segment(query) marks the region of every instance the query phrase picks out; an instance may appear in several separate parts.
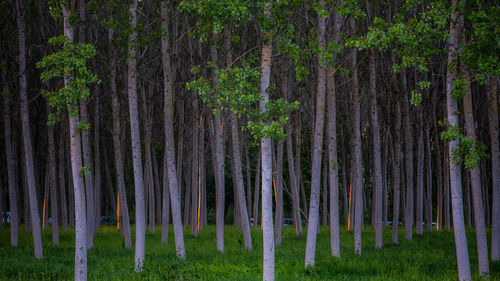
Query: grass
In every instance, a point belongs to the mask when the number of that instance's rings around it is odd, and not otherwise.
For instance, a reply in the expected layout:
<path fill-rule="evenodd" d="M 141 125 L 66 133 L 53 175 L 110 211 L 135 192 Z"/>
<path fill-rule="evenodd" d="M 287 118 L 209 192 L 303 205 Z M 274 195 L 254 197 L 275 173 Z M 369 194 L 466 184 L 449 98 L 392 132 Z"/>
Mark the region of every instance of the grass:
<path fill-rule="evenodd" d="M 341 250 L 342 258 L 339 260 L 330 256 L 329 228 L 321 228 L 318 238 L 315 268 L 304 269 L 305 237 L 297 239 L 293 227 L 284 227 L 282 247 L 276 249 L 276 280 L 457 280 L 458 276 L 457 271 L 453 232 L 449 231 L 426 233 L 422 236 L 414 236 L 413 241 L 406 241 L 400 230 L 400 245 L 391 245 L 391 229 L 384 229 L 384 247 L 381 251 L 374 249 L 374 232 L 368 229 L 363 232 L 363 252 L 361 257 L 353 254 L 353 233 L 341 228 Z M 133 272 L 134 250 L 124 248 L 122 235 L 115 228 L 102 226 L 95 237 L 95 248 L 88 252 L 88 280 L 262 280 L 262 235 L 260 230 L 252 230 L 253 250 L 248 252 L 243 246 L 243 235 L 235 228 L 227 225 L 225 229 L 225 254 L 216 252 L 215 227 L 211 226 L 202 229 L 197 238 L 192 237 L 188 228 L 184 229 L 187 258 L 185 262 L 179 262 L 175 256 L 173 233 L 171 227 L 169 233 L 169 241 L 166 245 L 160 242 L 160 228 L 154 233 L 146 233 L 146 259 L 143 273 L 138 274 Z M 74 262 L 74 231 L 61 232 L 60 245 L 54 245 L 51 241 L 50 228 L 43 231 L 44 259 L 36 260 L 33 256 L 32 235 L 20 229 L 19 247 L 15 248 L 10 247 L 9 229 L 4 227 L 0 231 L 0 280 L 73 280 Z M 468 229 L 469 252 L 473 280 L 483 280 L 478 275 L 474 230 Z M 490 280 L 500 280 L 500 263 L 491 263 L 491 273 Z"/>

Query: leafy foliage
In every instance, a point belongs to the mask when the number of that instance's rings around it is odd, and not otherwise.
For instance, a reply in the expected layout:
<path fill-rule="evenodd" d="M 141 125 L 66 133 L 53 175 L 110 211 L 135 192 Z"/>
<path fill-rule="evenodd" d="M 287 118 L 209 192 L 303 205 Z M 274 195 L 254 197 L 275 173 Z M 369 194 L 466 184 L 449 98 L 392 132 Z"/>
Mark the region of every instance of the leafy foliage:
<path fill-rule="evenodd" d="M 56 91 L 42 90 L 42 95 L 48 99 L 50 106 L 54 107 L 58 112 L 49 116 L 49 125 L 52 125 L 59 120 L 60 113 L 68 107 L 71 115 L 76 115 L 78 112 L 78 101 L 88 99 L 90 91 L 87 85 L 100 82 L 96 75 L 89 70 L 86 65 L 87 60 L 91 58 L 95 55 L 95 48 L 90 44 L 81 44 L 83 43 L 74 44 L 68 37 L 62 36 L 50 38 L 48 42 L 54 46 L 61 46 L 60 50 L 43 58 L 40 62 L 37 63 L 37 68 L 47 68 L 41 75 L 42 82 L 48 81 L 53 79 L 64 78 L 67 86 Z M 80 129 L 88 129 L 88 125 L 80 125 Z"/>

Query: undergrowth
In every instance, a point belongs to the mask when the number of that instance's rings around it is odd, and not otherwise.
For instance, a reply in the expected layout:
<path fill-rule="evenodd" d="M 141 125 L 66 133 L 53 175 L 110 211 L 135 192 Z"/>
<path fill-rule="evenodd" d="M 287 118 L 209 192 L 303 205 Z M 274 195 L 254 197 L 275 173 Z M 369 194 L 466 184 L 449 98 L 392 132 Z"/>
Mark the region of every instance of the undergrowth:
<path fill-rule="evenodd" d="M 413 241 L 406 241 L 402 231 L 399 238 L 400 244 L 394 246 L 391 242 L 391 229 L 384 229 L 384 243 L 382 251 L 374 248 L 374 232 L 366 228 L 362 235 L 363 247 L 362 257 L 354 255 L 353 244 L 353 233 L 341 227 L 341 260 L 330 256 L 329 231 L 328 227 L 322 227 L 318 237 L 318 243 L 316 251 L 316 264 L 314 268 L 304 268 L 305 236 L 296 239 L 294 227 L 284 227 L 282 246 L 276 249 L 276 280 L 458 280 L 453 232 L 449 231 L 426 233 L 422 236 L 414 236 Z M 133 272 L 134 250 L 125 248 L 122 236 L 115 227 L 101 226 L 95 237 L 95 247 L 88 252 L 88 280 L 262 280 L 262 234 L 260 229 L 252 229 L 253 251 L 244 250 L 243 236 L 237 228 L 230 226 L 225 226 L 225 254 L 216 251 L 215 226 L 209 226 L 201 229 L 197 238 L 191 237 L 189 228 L 184 228 L 187 260 L 183 262 L 176 260 L 172 227 L 169 231 L 169 241 L 166 245 L 160 242 L 161 227 L 154 233 L 146 233 L 146 259 L 143 273 Z M 51 241 L 50 229 L 43 230 L 44 259 L 38 260 L 34 259 L 32 235 L 21 228 L 19 234 L 19 247 L 15 248 L 10 247 L 9 229 L 5 227 L 0 229 L 0 280 L 73 280 L 74 262 L 74 230 L 62 231 L 59 245 L 54 245 Z M 474 231 L 470 228 L 467 233 L 471 269 L 474 280 L 483 280 L 478 275 Z M 489 280 L 500 280 L 500 263 L 491 263 Z"/>

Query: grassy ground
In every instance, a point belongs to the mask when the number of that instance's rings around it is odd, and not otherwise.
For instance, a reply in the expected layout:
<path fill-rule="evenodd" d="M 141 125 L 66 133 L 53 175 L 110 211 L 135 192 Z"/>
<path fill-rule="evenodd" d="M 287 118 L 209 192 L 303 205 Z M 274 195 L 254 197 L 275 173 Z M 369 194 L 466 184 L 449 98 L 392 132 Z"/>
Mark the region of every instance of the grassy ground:
<path fill-rule="evenodd" d="M 304 269 L 305 236 L 300 239 L 295 238 L 294 227 L 284 227 L 282 247 L 276 249 L 276 280 L 457 280 L 455 249 L 452 232 L 426 233 L 422 237 L 414 236 L 414 241 L 405 241 L 402 230 L 399 245 L 391 245 L 391 229 L 384 230 L 384 250 L 374 250 L 374 233 L 368 229 L 363 234 L 363 253 L 361 257 L 353 255 L 353 233 L 341 228 L 341 250 L 342 258 L 338 260 L 330 256 L 329 235 L 329 228 L 322 228 L 318 238 L 316 265 L 313 269 Z M 215 227 L 210 226 L 201 230 L 198 238 L 193 238 L 186 227 L 185 236 L 187 259 L 184 263 L 176 260 L 174 250 L 172 229 L 170 229 L 168 244 L 160 244 L 160 227 L 155 234 L 147 233 L 146 240 L 146 260 L 143 274 L 133 273 L 134 251 L 123 247 L 123 239 L 114 227 L 101 227 L 95 238 L 95 248 L 89 252 L 88 263 L 88 280 L 262 280 L 262 235 L 260 230 L 252 230 L 254 250 L 249 252 L 243 248 L 243 236 L 236 228 L 226 225 L 225 234 L 226 253 L 222 254 L 216 252 Z M 50 230 L 43 230 L 44 252 L 44 259 L 40 260 L 33 259 L 32 236 L 21 229 L 19 248 L 10 248 L 9 228 L 1 228 L 0 233 L 0 280 L 73 280 L 74 260 L 74 232 L 70 231 L 61 233 L 60 245 L 52 245 Z M 468 230 L 469 252 L 473 279 L 482 280 L 477 274 L 477 263 L 474 231 Z M 500 280 L 500 263 L 492 263 L 490 280 Z"/>

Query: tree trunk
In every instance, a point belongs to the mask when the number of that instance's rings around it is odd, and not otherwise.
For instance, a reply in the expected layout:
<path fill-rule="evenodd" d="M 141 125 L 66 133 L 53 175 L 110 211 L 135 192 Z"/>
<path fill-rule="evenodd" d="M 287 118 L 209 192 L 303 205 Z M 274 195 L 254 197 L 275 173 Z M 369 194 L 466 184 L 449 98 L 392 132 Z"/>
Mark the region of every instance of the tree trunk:
<path fill-rule="evenodd" d="M 354 157 L 353 166 L 355 182 L 353 181 L 355 192 L 355 199 L 354 204 L 355 208 L 354 215 L 354 253 L 360 256 L 362 251 L 361 242 L 361 235 L 363 220 L 363 186 L 362 163 L 361 152 L 362 154 L 361 134 L 360 125 L 361 121 L 360 104 L 360 99 L 358 82 L 357 59 L 357 48 L 352 48 L 351 53 L 352 88 L 353 110 L 353 122 L 354 136 L 353 140 L 354 146 Z M 349 20 L 350 31 L 354 37 L 355 35 L 355 21 L 352 16 Z"/>
<path fill-rule="evenodd" d="M 374 211 L 374 218 L 373 223 L 375 231 L 375 248 L 382 248 L 382 175 L 381 151 L 380 138 L 380 133 L 378 117 L 376 77 L 376 51 L 372 49 L 369 62 L 370 76 L 370 89 L 371 109 L 373 148 L 374 172 L 373 176 L 374 182 L 374 195 L 375 201 L 373 205 Z"/>
<path fill-rule="evenodd" d="M 112 105 L 113 125 L 113 133 L 112 131 L 113 138 L 114 160 L 116 175 L 116 182 L 120 205 L 117 212 L 121 214 L 120 224 L 120 228 L 124 235 L 125 245 L 126 248 L 131 248 L 132 245 L 131 238 L 129 216 L 124 176 L 124 170 L 122 154 L 122 146 L 120 137 L 121 135 L 121 118 L 119 97 L 118 95 L 116 83 L 116 51 L 113 44 L 114 40 L 114 31 L 110 28 L 108 28 L 108 37 L 110 56 L 110 85 Z M 108 187 L 112 190 L 112 186 Z"/>
<path fill-rule="evenodd" d="M 165 143 L 166 165 L 168 173 L 163 175 L 168 177 L 168 181 L 170 189 L 170 198 L 172 213 L 172 218 L 174 230 L 174 235 L 177 258 L 184 260 L 185 258 L 185 251 L 181 215 L 180 199 L 175 161 L 174 132 L 173 121 L 174 112 L 173 107 L 173 89 L 174 77 L 171 66 L 171 60 L 169 50 L 169 44 L 168 39 L 164 36 L 162 36 L 162 58 L 164 89 L 164 109 Z M 168 30 L 167 5 L 165 0 L 161 1 L 161 22 L 163 30 Z M 165 213 L 165 207 L 162 212 Z"/>
<path fill-rule="evenodd" d="M 411 123 L 410 118 L 410 111 L 408 99 L 408 95 L 406 91 L 408 86 L 406 78 L 406 73 L 405 69 L 401 69 L 401 75 L 403 86 L 404 91 L 402 95 L 402 108 L 404 128 L 404 139 L 406 155 L 406 183 L 405 206 L 405 236 L 407 240 L 412 240 L 412 236 L 414 205 L 414 199 L 413 188 L 414 184 L 413 177 L 413 140 Z"/>
<path fill-rule="evenodd" d="M 420 107 L 420 116 L 419 121 L 420 125 L 417 149 L 418 153 L 417 164 L 417 175 L 416 198 L 416 235 L 423 235 L 423 198 L 424 192 L 423 194 L 424 184 L 424 150 L 422 122 L 422 110 Z"/>
<path fill-rule="evenodd" d="M 253 226 L 258 229 L 259 223 L 258 225 L 259 217 L 259 204 L 260 186 L 261 166 L 261 158 L 262 158 L 261 154 L 261 150 L 259 147 L 259 155 L 257 161 L 256 167 L 255 186 L 254 192 L 253 219 Z"/>
<path fill-rule="evenodd" d="M 13 97 L 9 90 L 7 79 L 7 70 L 5 66 L 2 70 L 2 76 L 3 86 L 2 90 L 5 94 L 4 99 L 4 136 L 5 152 L 8 180 L 8 185 L 9 203 L 11 215 L 10 228 L 10 232 L 11 246 L 16 247 L 18 246 L 19 216 L 18 195 L 16 181 L 17 179 L 15 171 L 16 168 L 12 144 L 11 123 L 10 101 Z"/>
<path fill-rule="evenodd" d="M 453 230 L 455 238 L 456 252 L 457 256 L 458 274 L 460 280 L 471 280 L 470 266 L 468 253 L 466 236 L 464 223 L 462 199 L 462 190 L 460 165 L 450 161 L 449 165 L 450 171 L 450 178 L 451 196 L 453 216 Z M 458 42 L 460 31 L 460 27 L 457 22 L 458 18 L 457 4 L 457 0 L 452 0 L 451 9 L 451 14 L 448 47 L 448 66 L 446 78 L 446 93 L 448 129 L 454 128 L 459 126 L 457 101 L 452 96 L 452 90 L 456 77 L 456 70 L 454 64 L 459 46 Z M 449 142 L 449 154 L 451 159 L 452 154 L 459 146 L 459 139 L 454 139 Z"/>
<path fill-rule="evenodd" d="M 492 215 L 491 256 L 492 261 L 500 261 L 500 163 L 499 140 L 498 102 L 497 91 L 497 77 L 493 75 L 490 79 L 490 86 L 487 92 L 489 95 L 489 108 L 488 113 L 491 150 L 492 184 L 492 200 L 491 211 Z"/>
<path fill-rule="evenodd" d="M 93 248 L 94 240 L 95 211 L 94 207 L 94 192 L 93 183 L 92 162 L 90 136 L 90 132 L 87 130 L 82 130 L 81 132 L 82 150 L 83 162 L 86 172 L 84 177 L 86 198 L 87 226 L 87 246 L 89 249 Z M 80 43 L 84 43 L 85 37 L 85 30 L 84 26 L 85 20 L 85 9 L 86 5 L 85 0 L 79 0 L 79 14 L 80 18 L 78 28 L 79 28 L 78 41 Z M 83 100 L 81 100 L 79 105 L 80 121 L 85 124 L 90 124 L 88 115 L 87 102 Z"/>
<path fill-rule="evenodd" d="M 486 234 L 484 210 L 482 199 L 482 193 L 479 162 L 473 169 L 469 171 L 472 190 L 472 195 L 474 211 L 474 218 L 476 235 L 476 239 L 478 259 L 479 274 L 485 276 L 489 275 L 489 268 L 488 251 Z M 471 94 L 470 84 L 468 84 L 466 90 L 467 92 L 463 99 L 464 114 L 467 137 L 476 140 L 475 124 L 474 120 L 473 111 L 472 92 Z M 467 81 L 471 81 L 469 72 L 465 70 L 464 77 Z"/>
<path fill-rule="evenodd" d="M 192 97 L 193 114 L 194 120 L 192 127 L 192 165 L 191 192 L 191 220 L 192 222 L 191 227 L 192 235 L 197 238 L 199 226 L 198 221 L 198 210 L 199 188 L 199 168 L 198 153 L 199 147 L 198 143 L 199 139 L 198 133 L 199 129 L 199 123 L 197 119 L 198 113 L 198 102 L 196 97 Z M 195 93 L 192 94 L 196 95 Z"/>
<path fill-rule="evenodd" d="M 319 227 L 319 207 L 321 167 L 321 159 L 322 155 L 323 139 L 325 112 L 326 73 L 326 69 L 323 65 L 322 58 L 318 57 L 317 59 L 319 67 L 318 69 L 315 122 L 314 125 L 314 133 L 312 157 L 311 184 L 311 190 L 309 210 L 308 227 L 306 244 L 305 263 L 306 267 L 310 266 L 313 267 L 315 263 L 315 255 L 317 235 Z M 321 50 L 326 50 L 326 20 L 327 19 L 318 14 L 318 32 L 317 39 Z M 320 5 L 324 5 L 324 1 L 320 1 Z"/>
<path fill-rule="evenodd" d="M 57 190 L 56 167 L 56 157 L 54 135 L 54 127 L 49 125 L 48 130 L 48 155 L 49 153 L 48 162 L 49 183 L 50 189 L 50 203 L 51 207 L 52 227 L 52 240 L 54 244 L 59 244 L 59 232 L 58 209 Z"/>
<path fill-rule="evenodd" d="M 31 219 L 31 223 L 33 235 L 34 249 L 35 258 L 43 258 L 43 252 L 40 225 L 40 220 L 38 208 L 35 176 L 34 172 L 33 155 L 31 138 L 29 114 L 27 85 L 25 37 L 24 7 L 20 7 L 26 5 L 25 1 L 17 0 L 16 3 L 18 35 L 18 45 L 19 53 L 18 57 L 19 67 L 19 81 L 21 104 L 21 119 L 24 148 L 25 171 L 26 175 Z"/>
<path fill-rule="evenodd" d="M 98 86 L 95 96 L 94 136 L 95 136 L 94 145 L 94 191 L 95 213 L 95 229 L 97 233 L 99 227 L 101 219 L 101 201 L 102 191 L 101 170 L 101 166 L 100 135 L 100 89 L 98 85 Z"/>
<path fill-rule="evenodd" d="M 129 38 L 128 55 L 128 96 L 130 117 L 131 135 L 131 139 L 133 158 L 134 181 L 135 191 L 136 226 L 135 249 L 135 272 L 142 272 L 145 253 L 145 229 L 146 219 L 145 214 L 144 187 L 141 146 L 137 98 L 137 78 L 136 49 L 136 39 L 137 35 L 135 29 L 137 22 L 137 10 L 138 0 L 131 0 L 129 7 L 129 11 L 131 15 L 131 27 L 133 30 L 130 34 Z"/>
<path fill-rule="evenodd" d="M 78 114 L 72 114 L 73 108 L 74 105 L 68 105 L 69 132 L 70 136 L 71 167 L 74 190 L 75 216 L 76 221 L 75 240 L 75 280 L 87 280 L 87 241 L 88 243 L 87 228 L 88 225 L 86 215 L 85 185 L 82 173 L 82 146 L 80 133 L 78 126 L 80 122 Z M 61 5 L 64 18 L 64 35 L 73 41 L 73 28 L 69 19 L 71 11 L 66 8 L 65 6 Z M 71 78 L 67 77 L 65 80 L 65 87 L 68 87 Z"/>
<path fill-rule="evenodd" d="M 66 151 L 65 147 L 64 136 L 65 131 L 63 131 L 63 124 L 61 121 L 60 126 L 59 142 L 58 151 L 59 159 L 58 163 L 59 181 L 60 204 L 61 208 L 60 210 L 61 212 L 62 228 L 65 232 L 68 227 L 68 222 L 67 201 L 66 192 L 65 163 L 65 151 Z"/>
<path fill-rule="evenodd" d="M 165 149 L 163 159 L 163 178 L 162 201 L 162 224 L 161 243 L 168 243 L 168 231 L 170 215 L 170 199 L 169 188 L 168 171 L 167 150 L 166 146 Z"/>
<path fill-rule="evenodd" d="M 426 220 L 427 232 L 431 232 L 433 227 L 432 222 L 432 189 L 433 185 L 432 184 L 432 165 L 431 148 L 430 135 L 429 130 L 430 124 L 428 124 L 425 130 L 425 134 L 426 152 L 426 160 L 427 178 L 427 182 L 426 205 Z"/>
<path fill-rule="evenodd" d="M 400 104 L 399 99 L 396 104 L 396 119 L 394 132 L 393 139 L 394 144 L 393 155 L 392 180 L 393 196 L 393 213 L 392 236 L 392 244 L 397 244 L 398 242 L 400 209 L 400 205 L 401 173 L 401 160 L 402 156 L 401 147 L 401 119 Z"/>
<path fill-rule="evenodd" d="M 270 138 L 263 138 L 261 141 L 262 179 L 262 217 L 263 239 L 263 281 L 274 281 L 275 273 L 275 251 L 273 235 L 272 199 L 273 188 L 272 187 L 272 144 Z M 262 98 L 259 103 L 260 112 L 263 114 L 267 111 L 266 106 L 269 101 L 269 95 L 267 91 L 270 84 L 272 48 L 270 37 L 270 33 L 268 31 L 263 34 L 263 44 L 261 54 L 261 65 L 262 75 L 260 87 Z M 271 3 L 266 1 L 264 8 L 264 14 L 266 18 L 270 18 Z"/>
<path fill-rule="evenodd" d="M 220 114 L 214 114 L 212 119 L 215 137 L 215 155 L 216 160 L 215 167 L 216 189 L 216 230 L 217 250 L 220 252 L 224 252 L 224 222 L 225 200 L 225 190 L 224 167 L 224 150 L 223 127 L 222 118 Z M 215 71 L 217 64 L 217 51 L 216 46 L 212 44 L 210 48 L 211 61 L 214 66 L 211 73 L 211 80 L 214 87 L 217 87 L 217 79 Z M 216 36 L 214 33 L 214 40 Z"/>

